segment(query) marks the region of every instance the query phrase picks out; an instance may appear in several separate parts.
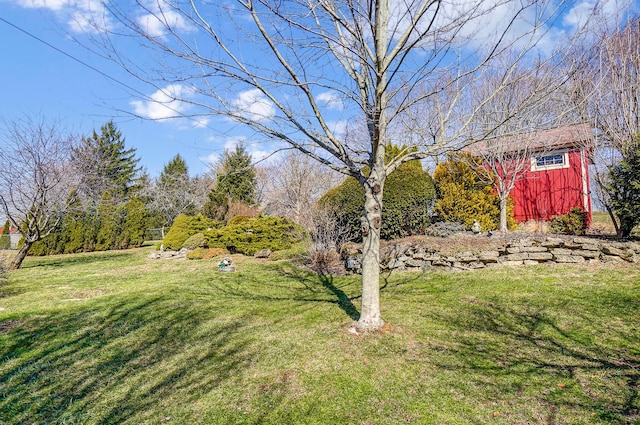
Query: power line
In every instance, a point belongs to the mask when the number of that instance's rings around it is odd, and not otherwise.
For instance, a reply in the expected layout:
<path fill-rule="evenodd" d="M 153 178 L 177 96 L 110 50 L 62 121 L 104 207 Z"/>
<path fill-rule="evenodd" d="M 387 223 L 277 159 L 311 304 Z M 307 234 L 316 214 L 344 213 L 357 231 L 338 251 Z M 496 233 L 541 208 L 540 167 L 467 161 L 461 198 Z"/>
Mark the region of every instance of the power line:
<path fill-rule="evenodd" d="M 130 86 L 114 77 L 76 57 L 55 46 L 23 28 L 13 23 L 2 17 L 0 17 L 0 21 L 1 21 L 13 28 L 61 54 L 89 69 L 99 74 L 109 80 L 114 82 L 132 92 L 149 102 L 158 103 L 148 95 Z M 173 112 L 178 116 L 182 118 L 186 118 L 200 125 L 202 124 L 202 121 L 192 116 L 187 115 L 164 103 L 162 103 L 163 106 Z M 206 124 L 203 126 L 215 132 L 220 131 Z M 135 114 L 131 114 L 140 118 L 145 118 Z M 155 121 L 154 119 L 146 118 L 150 120 Z"/>
<path fill-rule="evenodd" d="M 32 33 L 9 21 L 2 17 L 0 17 L 0 21 L 1 21 L 28 36 L 34 39 L 52 49 L 72 60 L 101 75 L 102 76 L 118 84 L 148 101 L 156 103 L 154 99 L 144 93 L 109 75 L 103 71 L 91 65 L 53 45 Z M 194 117 L 183 114 L 181 111 L 177 110 L 166 104 L 162 105 L 182 118 L 187 118 L 199 124 L 202 122 L 194 118 Z M 206 124 L 207 128 L 213 129 Z"/>
<path fill-rule="evenodd" d="M 42 39 L 30 32 L 9 21 L 0 16 L 0 20 L 8 25 L 30 37 L 45 45 L 72 60 L 98 73 L 104 77 L 114 82 L 139 95 L 148 100 L 152 100 L 149 96 L 113 77 L 107 74 L 101 70 L 85 62 Z M 176 111 L 174 112 L 178 113 L 180 112 Z"/>

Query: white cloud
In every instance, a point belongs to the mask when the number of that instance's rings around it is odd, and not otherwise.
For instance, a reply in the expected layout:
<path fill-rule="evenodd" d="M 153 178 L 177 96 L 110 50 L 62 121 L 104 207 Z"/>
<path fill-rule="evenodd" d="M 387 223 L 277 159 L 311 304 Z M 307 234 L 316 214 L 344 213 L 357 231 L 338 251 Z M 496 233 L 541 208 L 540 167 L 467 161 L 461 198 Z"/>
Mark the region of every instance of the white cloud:
<path fill-rule="evenodd" d="M 183 15 L 173 10 L 164 10 L 155 3 L 154 2 L 155 7 L 152 13 L 143 15 L 137 20 L 139 24 L 149 36 L 153 37 L 162 38 L 166 35 L 169 30 L 179 32 L 190 32 L 194 31 L 194 27 L 187 21 Z"/>
<path fill-rule="evenodd" d="M 329 129 L 333 132 L 334 136 L 341 138 L 346 134 L 347 124 L 348 126 L 348 121 L 344 120 L 337 120 L 339 121 L 328 122 Z"/>
<path fill-rule="evenodd" d="M 577 2 L 563 18 L 563 24 L 574 30 L 578 30 L 584 27 L 590 18 L 597 26 L 613 20 L 622 18 L 625 11 L 630 11 L 635 2 L 630 0 L 585 0 Z"/>
<path fill-rule="evenodd" d="M 563 24 L 570 27 L 575 29 L 583 27 L 586 23 L 590 16 L 593 12 L 597 2 L 593 1 L 583 1 L 576 4 L 563 18 Z"/>
<path fill-rule="evenodd" d="M 332 109 L 343 110 L 345 105 L 343 101 L 342 101 L 335 92 L 326 91 L 317 95 L 317 100 L 326 104 L 328 108 Z"/>
<path fill-rule="evenodd" d="M 73 32 L 80 33 L 93 33 L 105 31 L 113 26 L 110 17 L 101 0 L 14 0 L 14 3 L 21 7 L 28 8 L 46 9 L 53 12 L 62 19 L 66 20 L 69 27 Z"/>
<path fill-rule="evenodd" d="M 222 148 L 220 148 L 206 156 L 200 157 L 198 158 L 206 164 L 215 165 L 220 159 L 225 150 L 234 150 L 237 145 L 243 144 L 246 150 L 246 152 L 250 154 L 253 163 L 257 163 L 266 159 L 273 155 L 274 150 L 268 150 L 262 149 L 265 145 L 261 143 L 254 144 L 248 143 L 246 137 L 240 136 L 235 136 L 221 140 L 215 137 L 208 138 L 211 143 L 222 144 Z"/>
<path fill-rule="evenodd" d="M 253 89 L 247 91 L 241 92 L 232 103 L 232 105 L 236 110 L 235 112 L 248 119 L 255 121 L 262 121 L 272 119 L 275 115 L 275 106 L 257 89 Z"/>
<path fill-rule="evenodd" d="M 69 5 L 69 0 L 16 0 L 15 3 L 20 6 L 26 8 L 42 8 L 51 10 L 58 11 L 63 9 Z"/>
<path fill-rule="evenodd" d="M 178 84 L 174 84 L 159 90 L 152 94 L 147 101 L 131 101 L 130 103 L 134 108 L 136 114 L 145 118 L 159 120 L 178 117 L 189 107 L 184 101 L 178 100 L 188 97 L 192 91 L 185 86 Z"/>

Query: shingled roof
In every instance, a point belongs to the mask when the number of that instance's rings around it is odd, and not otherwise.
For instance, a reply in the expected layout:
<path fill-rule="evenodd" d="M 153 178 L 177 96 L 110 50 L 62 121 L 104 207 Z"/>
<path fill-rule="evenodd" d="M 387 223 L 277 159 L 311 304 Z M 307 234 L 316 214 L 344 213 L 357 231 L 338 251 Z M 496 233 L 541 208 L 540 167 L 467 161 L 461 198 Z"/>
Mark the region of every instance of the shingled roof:
<path fill-rule="evenodd" d="M 498 137 L 481 141 L 470 145 L 466 150 L 471 153 L 478 152 L 482 152 L 500 146 L 504 152 L 517 152 L 525 149 L 531 152 L 547 151 L 566 148 L 576 146 L 582 146 L 590 148 L 593 142 L 593 138 L 590 125 L 586 123 L 582 123 L 549 129 L 509 136 Z"/>

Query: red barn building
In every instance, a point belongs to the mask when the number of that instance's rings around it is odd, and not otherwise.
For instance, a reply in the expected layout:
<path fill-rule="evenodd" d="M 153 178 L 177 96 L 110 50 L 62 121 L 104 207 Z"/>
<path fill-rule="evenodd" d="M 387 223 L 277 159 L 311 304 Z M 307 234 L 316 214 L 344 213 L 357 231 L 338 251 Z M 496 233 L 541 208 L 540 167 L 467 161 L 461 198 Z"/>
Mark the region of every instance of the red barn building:
<path fill-rule="evenodd" d="M 514 218 L 520 222 L 531 220 L 549 220 L 556 216 L 567 214 L 573 208 L 578 207 L 587 213 L 588 224 L 591 223 L 592 216 L 589 165 L 591 164 L 592 138 L 591 127 L 587 124 L 576 124 L 542 131 L 521 136 L 527 140 L 528 161 L 510 194 L 514 201 Z M 515 147 L 519 144 L 516 136 Z"/>

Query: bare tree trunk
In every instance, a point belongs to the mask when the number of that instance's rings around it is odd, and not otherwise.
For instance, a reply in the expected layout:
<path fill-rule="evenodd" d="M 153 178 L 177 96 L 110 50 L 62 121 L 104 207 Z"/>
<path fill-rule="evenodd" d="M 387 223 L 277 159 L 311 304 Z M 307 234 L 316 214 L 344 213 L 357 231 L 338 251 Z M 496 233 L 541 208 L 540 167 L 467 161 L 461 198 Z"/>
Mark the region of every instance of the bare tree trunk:
<path fill-rule="evenodd" d="M 499 231 L 504 233 L 508 232 L 507 211 L 508 195 L 501 195 L 500 198 L 500 222 Z"/>
<path fill-rule="evenodd" d="M 622 235 L 621 227 L 620 226 L 612 208 L 608 205 L 605 205 L 605 208 L 608 214 L 609 215 L 614 226 L 614 229 L 618 238 L 620 238 Z"/>
<path fill-rule="evenodd" d="M 32 243 L 25 242 L 18 251 L 16 255 L 13 259 L 9 266 L 9 270 L 14 270 L 19 269 L 22 263 L 26 257 L 29 250 L 32 244 Z"/>
<path fill-rule="evenodd" d="M 362 221 L 363 243 L 362 274 L 362 297 L 361 314 L 356 326 L 358 330 L 369 331 L 381 328 L 385 323 L 381 316 L 379 293 L 380 260 L 379 255 L 383 188 L 384 180 L 373 170 L 371 176 L 365 185 L 365 214 Z"/>

